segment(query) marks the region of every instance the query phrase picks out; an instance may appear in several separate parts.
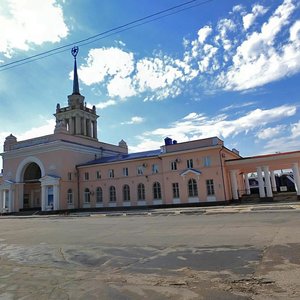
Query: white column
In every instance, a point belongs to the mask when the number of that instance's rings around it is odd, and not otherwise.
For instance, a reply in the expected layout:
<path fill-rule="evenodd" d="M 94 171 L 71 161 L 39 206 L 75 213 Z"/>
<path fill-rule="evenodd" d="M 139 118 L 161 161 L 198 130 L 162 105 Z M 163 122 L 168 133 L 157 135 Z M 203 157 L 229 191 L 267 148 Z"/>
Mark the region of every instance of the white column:
<path fill-rule="evenodd" d="M 97 122 L 95 119 L 94 124 L 94 138 L 97 139 Z"/>
<path fill-rule="evenodd" d="M 83 135 L 85 135 L 86 137 L 87 133 L 86 122 L 86 118 L 83 118 Z"/>
<path fill-rule="evenodd" d="M 264 198 L 265 196 L 264 182 L 263 180 L 262 171 L 261 167 L 257 167 L 257 174 L 259 186 L 259 194 L 260 198 Z"/>
<path fill-rule="evenodd" d="M 238 194 L 238 187 L 237 183 L 236 170 L 231 170 L 230 172 L 231 186 L 232 192 L 232 196 L 234 200 L 238 200 L 239 199 Z"/>
<path fill-rule="evenodd" d="M 0 212 L 1 214 L 4 206 L 4 202 L 3 204 L 4 200 L 4 195 L 3 197 L 4 193 L 4 190 L 0 189 Z"/>
<path fill-rule="evenodd" d="M 91 129 L 92 131 L 91 124 L 91 120 L 89 119 L 87 119 L 87 136 L 91 137 L 92 136 Z"/>
<path fill-rule="evenodd" d="M 41 187 L 41 210 L 44 211 L 46 210 L 46 187 L 47 186 L 43 185 Z"/>
<path fill-rule="evenodd" d="M 71 117 L 70 116 L 69 122 L 70 130 L 70 134 L 73 134 L 71 135 L 75 134 L 75 118 Z"/>
<path fill-rule="evenodd" d="M 271 198 L 272 197 L 273 197 L 272 189 L 271 184 L 270 177 L 269 168 L 268 166 L 264 166 L 263 168 L 265 181 L 267 197 Z"/>
<path fill-rule="evenodd" d="M 53 184 L 53 210 L 59 210 L 59 187 L 56 183 L 54 186 Z"/>
<path fill-rule="evenodd" d="M 271 181 L 272 187 L 273 192 L 277 192 L 277 188 L 276 183 L 275 174 L 273 170 L 270 172 L 271 177 Z"/>
<path fill-rule="evenodd" d="M 80 116 L 76 116 L 76 134 L 81 134 L 81 117 Z"/>
<path fill-rule="evenodd" d="M 297 194 L 298 197 L 300 194 L 300 179 L 299 172 L 298 163 L 294 163 L 292 167 L 292 169 L 294 177 L 295 187 Z"/>
<path fill-rule="evenodd" d="M 244 178 L 245 184 L 246 194 L 249 195 L 251 194 L 249 182 L 248 173 L 246 173 L 244 174 Z"/>
<path fill-rule="evenodd" d="M 14 192 L 12 188 L 13 187 L 10 187 L 9 192 L 9 212 L 13 212 L 14 210 Z"/>

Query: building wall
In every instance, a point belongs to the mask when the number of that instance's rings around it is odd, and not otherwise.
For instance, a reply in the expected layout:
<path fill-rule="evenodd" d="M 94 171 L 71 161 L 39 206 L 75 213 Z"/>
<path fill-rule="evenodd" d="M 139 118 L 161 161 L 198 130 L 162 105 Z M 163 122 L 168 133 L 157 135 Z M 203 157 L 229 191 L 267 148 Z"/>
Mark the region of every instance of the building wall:
<path fill-rule="evenodd" d="M 110 186 L 115 186 L 117 195 L 116 206 L 120 206 L 129 205 L 129 203 L 124 203 L 122 192 L 125 184 L 129 185 L 131 198 L 130 205 L 133 206 L 139 205 L 137 198 L 137 185 L 142 182 L 145 186 L 146 200 L 144 205 L 182 203 L 188 203 L 196 199 L 189 199 L 188 192 L 188 185 L 189 179 L 195 179 L 197 183 L 198 193 L 197 202 L 216 201 L 230 200 L 230 195 L 227 191 L 227 197 L 224 196 L 224 182 L 226 190 L 229 190 L 229 184 L 222 178 L 221 160 L 223 164 L 225 157 L 220 159 L 220 151 L 223 147 L 219 145 L 207 150 L 204 148 L 199 148 L 167 153 L 162 153 L 159 157 L 138 159 L 127 161 L 120 161 L 112 163 L 106 163 L 89 166 L 82 166 L 79 168 L 80 184 L 80 207 L 96 207 L 96 188 L 101 186 L 103 193 L 103 206 L 110 206 L 109 197 L 109 190 Z M 153 184 L 158 181 L 161 185 L 162 201 L 155 201 L 153 197 Z M 207 196 L 207 187 L 206 180 L 213 180 L 214 188 L 214 195 Z M 180 196 L 180 200 L 173 198 L 173 194 L 172 183 L 178 183 Z M 87 187 L 91 191 L 90 205 L 84 204 L 84 192 Z M 193 169 L 202 173 L 197 175 L 192 171 L 188 171 L 187 160 L 193 160 Z M 137 168 L 144 165 L 144 175 L 137 175 Z M 158 167 L 158 173 L 152 174 L 152 167 L 155 163 Z M 171 170 L 171 162 L 178 161 L 176 170 Z M 114 170 L 114 178 L 108 178 L 109 170 Z M 128 168 L 128 176 L 123 176 L 123 168 Z M 227 158 L 237 156 L 227 151 Z M 210 162 L 209 166 L 204 163 L 208 156 Z M 96 178 L 97 171 L 101 172 L 101 178 Z M 87 172 L 89 175 L 89 180 L 85 179 Z M 180 174 L 186 171 L 188 173 L 183 176 Z"/>

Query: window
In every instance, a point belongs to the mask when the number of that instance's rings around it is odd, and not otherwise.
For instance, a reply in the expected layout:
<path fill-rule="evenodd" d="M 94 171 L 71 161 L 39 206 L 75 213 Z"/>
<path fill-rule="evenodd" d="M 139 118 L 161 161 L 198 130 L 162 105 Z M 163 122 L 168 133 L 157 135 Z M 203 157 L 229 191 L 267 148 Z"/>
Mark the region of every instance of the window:
<path fill-rule="evenodd" d="M 144 167 L 142 166 L 138 166 L 137 169 L 137 174 L 139 175 L 143 175 L 144 173 Z"/>
<path fill-rule="evenodd" d="M 96 190 L 96 202 L 99 203 L 103 202 L 103 194 L 102 189 L 101 187 L 97 187 Z"/>
<path fill-rule="evenodd" d="M 130 189 L 129 185 L 124 185 L 123 188 L 123 201 L 130 201 Z"/>
<path fill-rule="evenodd" d="M 158 173 L 158 165 L 156 164 L 152 164 L 152 172 L 153 174 Z"/>
<path fill-rule="evenodd" d="M 172 183 L 173 194 L 173 198 L 177 198 L 181 197 L 179 195 L 179 184 L 177 183 Z"/>
<path fill-rule="evenodd" d="M 72 173 L 70 172 L 68 172 L 68 173 L 67 177 L 68 175 L 68 180 L 71 181 L 72 179 Z"/>
<path fill-rule="evenodd" d="M 116 190 L 114 186 L 110 186 L 109 191 L 110 198 L 110 202 L 116 202 Z"/>
<path fill-rule="evenodd" d="M 4 190 L 4 204 L 5 208 L 9 208 L 9 190 Z"/>
<path fill-rule="evenodd" d="M 159 182 L 155 182 L 153 185 L 153 198 L 156 199 L 161 199 L 161 187 Z"/>
<path fill-rule="evenodd" d="M 128 170 L 128 168 L 126 167 L 124 168 L 123 169 L 123 176 L 126 176 L 127 177 L 129 173 Z"/>
<path fill-rule="evenodd" d="M 96 171 L 96 177 L 97 179 L 101 179 L 101 172 L 100 171 Z"/>
<path fill-rule="evenodd" d="M 209 156 L 205 156 L 203 159 L 203 164 L 206 168 L 207 167 L 211 166 L 211 157 Z"/>
<path fill-rule="evenodd" d="M 115 170 L 111 169 L 109 171 L 109 178 L 114 178 L 114 171 Z"/>
<path fill-rule="evenodd" d="M 84 203 L 90 203 L 90 191 L 87 187 L 84 191 Z"/>
<path fill-rule="evenodd" d="M 189 169 L 193 168 L 193 159 L 189 159 L 188 161 L 187 159 L 187 168 Z"/>
<path fill-rule="evenodd" d="M 67 203 L 68 205 L 72 205 L 73 203 L 73 196 L 72 189 L 68 189 L 67 194 Z"/>
<path fill-rule="evenodd" d="M 87 172 L 85 172 L 84 177 L 85 180 L 89 180 L 89 173 Z"/>
<path fill-rule="evenodd" d="M 177 170 L 177 163 L 178 162 L 175 161 L 171 162 L 171 170 Z"/>
<path fill-rule="evenodd" d="M 188 196 L 190 197 L 194 197 L 198 196 L 197 184 L 195 179 L 190 179 L 188 182 Z"/>
<path fill-rule="evenodd" d="M 215 194 L 214 189 L 214 184 L 213 179 L 208 179 L 207 181 L 206 179 L 207 194 L 208 195 L 213 195 Z"/>
<path fill-rule="evenodd" d="M 48 186 L 47 189 L 47 205 L 53 208 L 54 202 L 53 187 L 54 186 Z"/>
<path fill-rule="evenodd" d="M 137 193 L 138 191 L 138 201 L 142 201 L 145 200 L 145 188 L 144 184 L 140 183 L 138 186 Z"/>

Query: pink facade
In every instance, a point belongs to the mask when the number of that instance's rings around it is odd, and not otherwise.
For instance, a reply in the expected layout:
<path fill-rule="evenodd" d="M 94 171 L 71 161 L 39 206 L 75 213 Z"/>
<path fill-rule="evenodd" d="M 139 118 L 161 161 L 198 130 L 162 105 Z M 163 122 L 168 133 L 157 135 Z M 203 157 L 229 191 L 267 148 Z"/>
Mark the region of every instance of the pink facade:
<path fill-rule="evenodd" d="M 12 134 L 6 138 L 3 149 L 3 171 L 0 177 L 0 212 L 15 212 L 25 209 L 38 209 L 42 211 L 110 207 L 173 205 L 187 205 L 191 203 L 221 202 L 240 199 L 241 195 L 250 193 L 249 174 L 257 174 L 260 198 L 272 198 L 277 189 L 274 170 L 291 169 L 297 193 L 300 197 L 300 178 L 299 173 L 300 151 L 242 158 L 236 150 L 230 150 L 225 147 L 223 141 L 216 137 L 179 143 L 167 138 L 159 150 L 128 154 L 127 143 L 122 140 L 116 145 L 99 142 L 97 134 L 97 116 L 95 106 L 88 108 L 84 101 L 84 96 L 80 96 L 75 59 L 73 93 L 68 96 L 68 107 L 61 107 L 58 103 L 56 109 L 56 126 L 53 134 L 19 142 Z"/>

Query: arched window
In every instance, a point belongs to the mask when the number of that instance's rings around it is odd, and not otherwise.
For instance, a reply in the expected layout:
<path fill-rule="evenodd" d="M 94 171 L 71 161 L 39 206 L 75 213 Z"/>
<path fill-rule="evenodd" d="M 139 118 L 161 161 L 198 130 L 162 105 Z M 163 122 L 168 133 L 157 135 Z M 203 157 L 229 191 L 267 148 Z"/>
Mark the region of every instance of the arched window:
<path fill-rule="evenodd" d="M 130 189 L 129 185 L 124 185 L 123 188 L 123 201 L 130 201 Z"/>
<path fill-rule="evenodd" d="M 109 190 L 110 200 L 112 202 L 116 202 L 116 190 L 114 186 L 110 186 Z"/>
<path fill-rule="evenodd" d="M 194 197 L 198 196 L 198 194 L 197 183 L 195 179 L 190 179 L 188 182 L 188 196 L 190 197 Z"/>
<path fill-rule="evenodd" d="M 103 202 L 103 194 L 102 189 L 101 187 L 97 187 L 96 190 L 96 202 L 98 203 Z"/>
<path fill-rule="evenodd" d="M 90 191 L 87 187 L 84 191 L 84 203 L 90 203 Z"/>
<path fill-rule="evenodd" d="M 73 203 L 73 196 L 72 189 L 68 189 L 67 194 L 67 201 L 68 205 L 72 205 Z"/>
<path fill-rule="evenodd" d="M 138 185 L 137 191 L 138 195 L 138 201 L 142 201 L 145 200 L 145 188 L 144 184 L 141 183 L 139 184 Z"/>
<path fill-rule="evenodd" d="M 153 185 L 153 198 L 156 199 L 161 199 L 161 187 L 159 182 L 155 182 Z"/>

